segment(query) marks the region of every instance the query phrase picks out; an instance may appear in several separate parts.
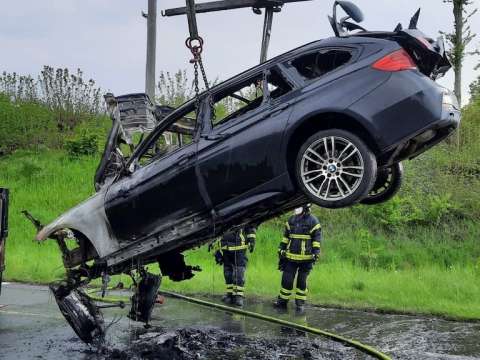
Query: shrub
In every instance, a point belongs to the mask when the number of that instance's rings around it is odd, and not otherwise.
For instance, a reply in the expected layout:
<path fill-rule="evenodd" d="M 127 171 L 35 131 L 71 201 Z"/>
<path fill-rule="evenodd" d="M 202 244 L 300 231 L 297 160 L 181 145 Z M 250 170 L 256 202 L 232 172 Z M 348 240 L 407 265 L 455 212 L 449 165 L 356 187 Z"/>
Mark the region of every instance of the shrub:
<path fill-rule="evenodd" d="M 95 134 L 86 132 L 82 132 L 81 134 L 73 137 L 65 141 L 65 148 L 69 156 L 73 158 L 86 155 L 95 155 L 98 151 L 98 136 Z"/>
<path fill-rule="evenodd" d="M 17 175 L 21 178 L 26 180 L 29 182 L 31 182 L 33 178 L 37 175 L 41 173 L 42 168 L 33 162 L 27 160 L 23 162 L 22 161 L 19 168 L 17 172 Z"/>
<path fill-rule="evenodd" d="M 61 139 L 58 135 L 56 127 L 56 122 L 54 114 L 45 107 L 37 103 L 31 102 L 11 102 L 7 96 L 0 94 L 0 154 L 7 154 L 19 148 L 28 149 L 37 149 L 41 146 L 54 147 L 58 147 L 61 143 Z"/>
<path fill-rule="evenodd" d="M 3 72 L 0 78 L 0 93 L 5 95 L 9 97 L 14 101 L 39 102 L 38 89 L 37 83 L 30 75 L 24 76 L 25 75 L 20 75 L 14 72 L 10 73 Z"/>
<path fill-rule="evenodd" d="M 159 104 L 177 107 L 193 97 L 194 93 L 193 84 L 188 79 L 186 70 L 179 70 L 173 74 L 161 71 L 159 76 L 159 80 L 157 86 L 157 101 Z"/>
<path fill-rule="evenodd" d="M 4 72 L 0 77 L 0 92 L 9 97 L 14 102 L 33 102 L 45 105 L 49 109 L 55 114 L 58 128 L 61 131 L 69 131 L 79 124 L 103 111 L 101 95 L 101 89 L 96 87 L 94 80 L 83 80 L 83 73 L 79 68 L 74 74 L 67 68 L 60 68 L 56 69 L 45 65 L 39 77 L 36 81 L 30 76 L 22 76 L 15 73 L 8 73 Z"/>

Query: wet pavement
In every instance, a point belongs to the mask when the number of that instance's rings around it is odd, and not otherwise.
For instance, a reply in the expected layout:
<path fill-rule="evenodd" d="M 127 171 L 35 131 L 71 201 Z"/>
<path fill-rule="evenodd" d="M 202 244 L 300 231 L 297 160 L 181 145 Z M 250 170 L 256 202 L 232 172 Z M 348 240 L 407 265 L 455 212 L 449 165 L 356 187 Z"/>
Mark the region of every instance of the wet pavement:
<path fill-rule="evenodd" d="M 258 320 L 235 315 L 170 298 L 155 308 L 151 328 L 147 330 L 141 324 L 131 321 L 126 317 L 127 309 L 104 309 L 106 324 L 111 324 L 107 332 L 106 347 L 100 351 L 83 344 L 76 336 L 61 315 L 53 298 L 46 287 L 9 284 L 4 286 L 0 300 L 0 315 L 0 359 L 128 359 L 132 358 L 167 359 L 370 359 L 359 351 L 325 339 L 309 335 Z M 250 303 L 245 307 L 249 310 L 277 316 L 293 321 L 331 331 L 373 346 L 397 359 L 480 359 L 480 323 L 457 322 L 431 318 L 418 318 L 411 316 L 378 314 L 355 311 L 308 308 L 305 316 L 296 316 L 293 311 L 286 314 L 278 314 L 268 304 Z"/>

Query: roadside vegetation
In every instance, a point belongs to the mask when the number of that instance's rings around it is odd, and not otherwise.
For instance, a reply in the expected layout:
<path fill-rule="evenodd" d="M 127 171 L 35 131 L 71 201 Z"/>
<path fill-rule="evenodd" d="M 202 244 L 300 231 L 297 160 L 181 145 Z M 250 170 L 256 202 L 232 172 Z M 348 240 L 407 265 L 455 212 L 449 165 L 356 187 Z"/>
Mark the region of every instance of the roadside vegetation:
<path fill-rule="evenodd" d="M 314 209 L 323 225 L 324 240 L 322 257 L 310 277 L 309 296 L 313 303 L 349 307 L 414 312 L 480 319 L 480 173 L 480 99 L 476 98 L 463 112 L 463 121 L 458 142 L 446 142 L 416 159 L 405 163 L 406 171 L 405 185 L 398 196 L 385 204 L 374 206 L 360 206 L 339 210 Z M 0 77 L 0 156 L 0 186 L 11 188 L 10 233 L 7 242 L 6 280 L 46 283 L 63 276 L 60 254 L 53 240 L 39 245 L 33 242 L 35 228 L 19 213 L 25 208 L 45 223 L 94 193 L 93 178 L 110 120 L 102 114 L 101 108 L 75 107 L 71 104 L 53 105 L 40 90 L 35 97 L 18 96 L 4 86 L 8 73 Z M 247 274 L 247 295 L 273 299 L 279 290 L 280 273 L 277 269 L 277 248 L 287 214 L 261 225 L 257 237 L 257 248 L 251 256 Z M 204 270 L 191 280 L 176 284 L 164 278 L 164 288 L 190 293 L 219 294 L 224 292 L 222 269 L 215 264 L 212 254 L 204 247 L 186 253 L 188 263 L 201 266 Z M 167 91 L 168 75 L 163 75 L 164 103 L 173 98 L 180 103 L 180 94 L 173 88 Z M 95 86 L 87 81 L 91 86 L 84 87 L 84 96 L 95 106 Z M 69 98 L 56 89 L 53 97 Z"/>

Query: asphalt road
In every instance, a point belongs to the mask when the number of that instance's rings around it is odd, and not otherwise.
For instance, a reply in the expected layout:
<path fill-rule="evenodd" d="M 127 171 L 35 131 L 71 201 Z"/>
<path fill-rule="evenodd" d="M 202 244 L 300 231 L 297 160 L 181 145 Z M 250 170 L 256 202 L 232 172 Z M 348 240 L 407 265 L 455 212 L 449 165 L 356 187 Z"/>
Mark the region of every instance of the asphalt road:
<path fill-rule="evenodd" d="M 319 308 L 309 308 L 305 316 L 299 317 L 292 314 L 277 314 L 268 304 L 252 303 L 246 307 L 250 310 L 271 314 L 338 333 L 374 346 L 396 359 L 446 359 L 450 360 L 469 359 L 480 359 L 480 323 L 457 322 L 431 318 L 418 318 L 410 316 L 372 314 L 358 311 L 343 311 Z M 98 353 L 98 349 L 91 348 L 80 341 L 60 314 L 53 298 L 46 287 L 15 284 L 6 284 L 3 289 L 0 299 L 0 359 L 95 359 L 104 358 L 104 354 Z M 165 331 L 180 329 L 193 329 L 210 332 L 214 336 L 219 333 L 241 336 L 246 347 L 256 343 L 244 340 L 249 339 L 283 343 L 300 338 L 299 334 L 269 323 L 237 316 L 187 303 L 178 300 L 167 298 L 165 304 L 156 307 L 153 316 L 152 325 L 160 327 Z M 106 346 L 110 349 L 125 350 L 136 343 L 138 348 L 138 334 L 145 332 L 141 324 L 131 321 L 126 317 L 127 309 L 106 309 L 104 313 L 107 324 L 112 324 L 108 330 Z M 354 350 L 324 339 L 305 337 L 300 339 L 306 344 L 315 343 L 314 359 L 360 359 L 369 358 Z M 253 358 L 240 354 L 237 358 Z M 285 358 L 280 356 L 271 358 Z"/>

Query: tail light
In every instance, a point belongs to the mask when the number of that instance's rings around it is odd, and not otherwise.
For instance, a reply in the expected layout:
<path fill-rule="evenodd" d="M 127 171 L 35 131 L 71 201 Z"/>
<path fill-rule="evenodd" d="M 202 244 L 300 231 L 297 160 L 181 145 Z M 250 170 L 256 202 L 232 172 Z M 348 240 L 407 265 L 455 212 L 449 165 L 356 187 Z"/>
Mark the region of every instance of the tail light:
<path fill-rule="evenodd" d="M 400 49 L 390 54 L 375 62 L 372 66 L 376 70 L 392 72 L 400 71 L 417 69 L 416 65 L 408 53 L 404 49 Z"/>

